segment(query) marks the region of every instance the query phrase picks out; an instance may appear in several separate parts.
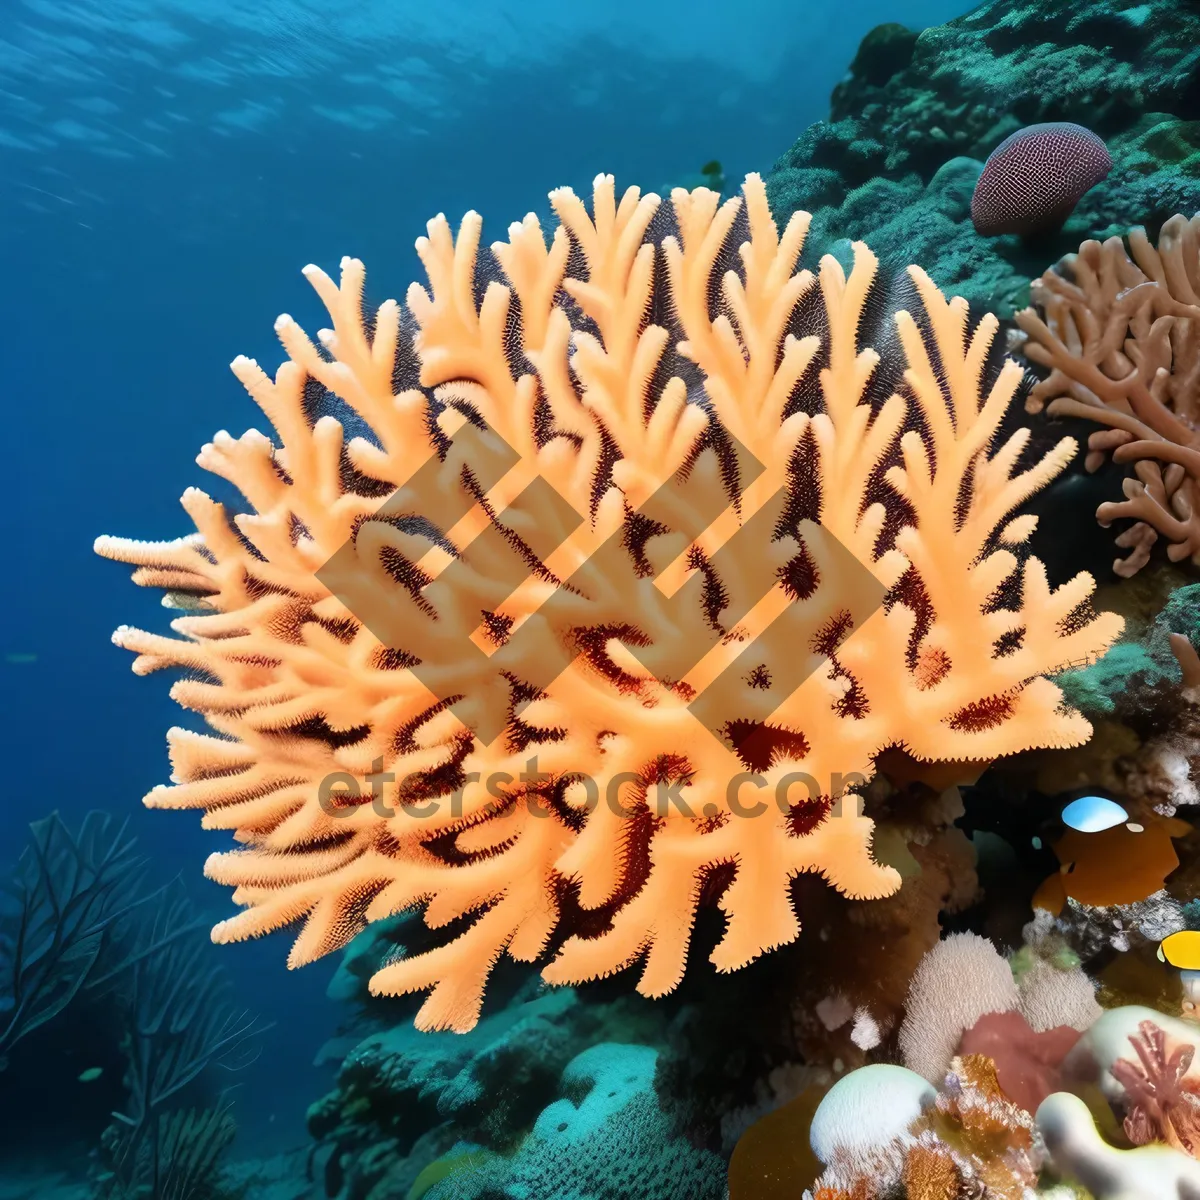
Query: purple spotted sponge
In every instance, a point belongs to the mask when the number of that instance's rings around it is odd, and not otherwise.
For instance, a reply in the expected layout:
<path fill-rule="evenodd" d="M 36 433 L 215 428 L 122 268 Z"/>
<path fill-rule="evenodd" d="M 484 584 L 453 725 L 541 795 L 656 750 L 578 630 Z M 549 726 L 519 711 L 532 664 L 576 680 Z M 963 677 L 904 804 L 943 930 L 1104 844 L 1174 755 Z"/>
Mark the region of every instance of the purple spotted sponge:
<path fill-rule="evenodd" d="M 1113 163 L 1103 140 L 1087 129 L 1074 123 L 1058 122 L 1026 126 L 1006 138 L 990 155 L 979 178 L 972 199 L 971 214 L 975 230 L 986 237 L 1009 233 L 1027 235 L 1059 229 L 1085 192 L 1107 177 Z"/>

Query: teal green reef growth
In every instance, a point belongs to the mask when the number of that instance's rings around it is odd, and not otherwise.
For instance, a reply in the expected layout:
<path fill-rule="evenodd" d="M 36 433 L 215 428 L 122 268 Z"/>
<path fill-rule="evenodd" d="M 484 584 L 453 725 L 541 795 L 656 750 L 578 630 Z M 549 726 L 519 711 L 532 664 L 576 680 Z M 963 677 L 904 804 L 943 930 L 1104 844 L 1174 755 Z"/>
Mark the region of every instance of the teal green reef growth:
<path fill-rule="evenodd" d="M 683 1137 L 673 1136 L 653 1090 L 658 1052 L 644 1045 L 599 1044 L 572 1059 L 562 1076 L 563 1097 L 547 1107 L 511 1159 L 482 1155 L 475 1170 L 455 1171 L 425 1193 L 425 1200 L 495 1200 L 553 1196 L 561 1200 L 673 1200 L 677 1197 L 718 1200 L 725 1195 L 725 1164 L 715 1153 L 694 1149 Z M 456 1156 L 472 1149 L 464 1146 L 455 1149 Z"/>
<path fill-rule="evenodd" d="M 626 997 L 605 1004 L 586 1003 L 571 987 L 545 993 L 536 981 L 526 981 L 508 1004 L 489 1013 L 467 1034 L 419 1032 L 380 1002 L 366 997 L 366 980 L 382 955 L 402 953 L 398 940 L 421 930 L 404 917 L 376 923 L 351 944 L 330 990 L 331 998 L 359 1003 L 363 1021 L 379 1020 L 380 1029 L 362 1038 L 345 1058 L 334 1090 L 309 1110 L 309 1130 L 328 1147 L 325 1190 L 352 1200 L 383 1195 L 418 1200 L 502 1200 L 554 1196 L 560 1200 L 720 1200 L 725 1188 L 725 1161 L 710 1151 L 695 1148 L 678 1132 L 654 1085 L 666 1032 L 664 1014 Z"/>
<path fill-rule="evenodd" d="M 1196 646 L 1200 646 L 1200 583 L 1175 589 L 1148 630 L 1140 637 L 1119 642 L 1099 661 L 1088 668 L 1063 673 L 1056 678 L 1068 703 L 1090 716 L 1108 715 L 1145 699 L 1148 692 L 1161 685 L 1177 686 L 1181 681 L 1181 671 L 1169 641 L 1171 633 L 1183 634 Z"/>
<path fill-rule="evenodd" d="M 350 944 L 330 988 L 331 998 L 360 1006 L 357 1042 L 343 1060 L 335 1089 L 309 1110 L 309 1129 L 328 1149 L 327 1190 L 351 1200 L 382 1195 L 444 1200 L 490 1197 L 609 1197 L 584 1190 L 612 1178 L 612 1197 L 643 1194 L 639 1190 L 619 1191 L 630 1169 L 677 1180 L 661 1199 L 717 1200 L 724 1188 L 724 1161 L 678 1138 L 654 1088 L 655 1069 L 666 1040 L 666 1012 L 624 996 L 606 1003 L 587 1003 L 572 987 L 545 992 L 538 980 L 525 980 L 507 1004 L 487 1013 L 468 1034 L 419 1032 L 402 1002 L 368 998 L 366 981 L 383 959 L 414 948 L 403 944 L 423 933 L 419 922 L 403 916 L 372 925 Z M 363 1037 L 364 1027 L 378 1022 L 378 1030 Z M 336 1043 L 330 1054 L 345 1053 Z"/>
<path fill-rule="evenodd" d="M 767 182 L 773 213 L 782 224 L 799 208 L 815 214 L 806 258 L 837 248 L 835 238 L 866 239 L 889 267 L 919 261 L 938 284 L 1005 318 L 1028 302 L 1028 281 L 1088 237 L 1103 238 L 1142 223 L 1154 235 L 1162 221 L 1176 212 L 1193 212 L 1200 201 L 1200 6 L 1167 0 L 1133 3 L 1110 0 L 996 0 L 957 20 L 917 34 L 897 24 L 879 26 L 865 38 L 847 76 L 833 92 L 830 118 L 809 128 L 779 160 Z M 1002 140 L 1025 124 L 1073 120 L 1104 138 L 1115 164 L 1108 178 L 1085 195 L 1059 236 L 1033 246 L 1014 236 L 981 238 L 970 224 L 970 198 L 984 161 Z"/>

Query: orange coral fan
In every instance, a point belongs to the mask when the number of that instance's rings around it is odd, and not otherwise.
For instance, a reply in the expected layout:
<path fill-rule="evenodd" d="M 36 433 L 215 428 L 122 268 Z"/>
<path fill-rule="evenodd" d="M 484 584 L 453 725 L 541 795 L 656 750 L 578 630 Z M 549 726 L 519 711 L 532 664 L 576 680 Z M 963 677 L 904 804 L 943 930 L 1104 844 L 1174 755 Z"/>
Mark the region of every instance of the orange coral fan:
<path fill-rule="evenodd" d="M 219 942 L 254 936 L 305 919 L 288 961 L 295 967 L 342 945 L 367 921 L 421 905 L 429 927 L 457 926 L 445 946 L 383 966 L 371 983 L 380 994 L 430 990 L 417 1024 L 465 1031 L 476 1022 L 488 973 L 502 953 L 529 962 L 554 949 L 545 979 L 566 984 L 610 974 L 644 958 L 639 991 L 657 997 L 679 983 L 701 894 L 717 895 L 728 925 L 711 961 L 731 971 L 799 934 L 788 886 L 798 872 L 817 872 L 850 897 L 881 897 L 899 887 L 898 873 L 871 860 L 871 825 L 855 795 L 834 806 L 839 777 L 872 775 L 874 754 L 893 744 L 922 760 L 985 760 L 1027 747 L 1079 744 L 1091 730 L 1044 675 L 1103 651 L 1121 631 L 1118 616 L 1089 613 L 1086 575 L 1052 591 L 1041 563 L 1015 554 L 1034 522 L 1012 511 L 1063 468 L 1077 448 L 1070 439 L 1019 470 L 1028 430 L 991 446 L 1022 377 L 1017 365 L 987 366 L 996 320 L 969 331 L 965 301 L 947 301 L 916 267 L 903 282 L 915 311 L 885 309 L 874 256 L 860 244 L 849 275 L 829 256 L 816 277 L 795 269 L 810 218 L 799 212 L 779 234 L 756 175 L 727 203 L 708 190 L 620 198 L 602 175 L 590 210 L 565 188 L 550 197 L 561 224 L 548 244 L 533 215 L 481 255 L 479 216 L 468 214 L 456 240 L 441 216 L 417 244 L 431 286 L 366 312 L 362 263 L 344 259 L 340 287 L 314 266 L 305 270 L 333 320 L 316 347 L 289 316 L 275 326 L 290 359 L 273 379 L 244 357 L 232 366 L 278 434 L 217 435 L 198 462 L 239 487 L 253 511 L 235 516 L 194 488 L 182 499 L 199 532 L 166 545 L 100 538 L 98 552 L 136 565 L 135 581 L 167 589 L 179 640 L 122 628 L 115 642 L 137 652 L 136 671 L 184 667 L 173 698 L 205 716 L 214 733 L 170 732 L 174 786 L 150 793 L 150 806 L 205 809 L 205 827 L 230 830 L 246 848 L 211 856 L 206 869 L 246 910 L 213 930 Z M 859 344 L 871 328 L 884 353 Z"/>
<path fill-rule="evenodd" d="M 1200 324 L 1200 213 L 1190 220 L 1178 214 L 1164 223 L 1156 249 L 1139 226 L 1129 233 L 1129 254 L 1120 237 L 1087 242 L 1032 284 L 1034 305 L 1015 315 L 1026 338 L 1024 354 L 1051 372 L 1030 391 L 1026 409 L 1039 412 L 1048 400 L 1051 414 L 1081 417 L 1107 427 L 1089 436 L 1088 470 L 1096 470 L 1110 450 L 1116 462 L 1135 462 L 1136 478 L 1124 481 L 1125 501 L 1101 504 L 1096 516 L 1104 526 L 1117 519 L 1132 518 L 1137 523 L 1117 537 L 1117 545 L 1131 552 L 1113 564 L 1116 574 L 1130 577 L 1146 564 L 1159 533 L 1170 540 L 1170 559 L 1200 561 Z"/>

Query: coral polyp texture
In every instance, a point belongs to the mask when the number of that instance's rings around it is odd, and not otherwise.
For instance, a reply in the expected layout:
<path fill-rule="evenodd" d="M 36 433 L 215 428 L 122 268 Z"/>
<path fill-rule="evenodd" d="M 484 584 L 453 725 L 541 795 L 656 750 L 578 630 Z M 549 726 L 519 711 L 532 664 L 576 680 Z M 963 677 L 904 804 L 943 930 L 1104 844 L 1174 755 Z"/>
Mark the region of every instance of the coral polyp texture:
<path fill-rule="evenodd" d="M 475 213 L 454 234 L 442 216 L 416 244 L 429 284 L 368 310 L 361 262 L 344 259 L 340 285 L 313 266 L 305 272 L 331 316 L 315 342 L 286 315 L 275 326 L 289 358 L 273 378 L 245 357 L 232 367 L 276 432 L 219 433 L 197 461 L 241 490 L 248 511 L 233 513 L 196 488 L 182 497 L 197 532 L 162 545 L 102 537 L 99 553 L 135 565 L 135 582 L 165 589 L 177 638 L 122 627 L 114 641 L 136 653 L 135 672 L 181 667 L 172 697 L 207 720 L 211 733 L 171 730 L 172 783 L 149 794 L 151 807 L 203 809 L 205 828 L 231 831 L 242 848 L 210 856 L 205 873 L 230 886 L 244 911 L 215 927 L 216 941 L 240 940 L 303 921 L 288 962 L 297 967 L 343 945 L 368 921 L 419 906 L 443 944 L 384 965 L 370 982 L 375 993 L 429 992 L 417 1025 L 466 1031 L 477 1022 L 488 975 L 500 957 L 543 962 L 546 981 L 570 985 L 642 963 L 639 991 L 660 997 L 681 981 L 698 906 L 716 900 L 727 921 L 710 961 L 728 972 L 799 936 L 789 883 L 811 871 L 851 898 L 881 898 L 900 887 L 899 872 L 871 858 L 872 823 L 844 779 L 872 777 L 877 752 L 898 745 L 919 760 L 985 760 L 1026 748 L 1080 744 L 1091 729 L 1045 675 L 1101 654 L 1120 632 L 1120 617 L 1091 611 L 1087 575 L 1051 589 L 1043 565 L 1023 549 L 1035 519 L 1015 511 L 1073 457 L 1071 439 L 1034 455 L 1025 427 L 999 438 L 1023 372 L 993 357 L 994 317 L 970 329 L 966 302 L 945 299 L 919 268 L 886 284 L 868 247 L 856 243 L 850 272 L 827 256 L 816 274 L 796 268 L 810 217 L 798 212 L 778 231 L 756 175 L 728 202 L 703 188 L 661 200 L 598 177 L 591 206 L 565 188 L 550 196 L 559 223 L 548 240 L 532 214 L 486 251 Z"/>
<path fill-rule="evenodd" d="M 1113 163 L 1104 142 L 1087 128 L 1066 121 L 1030 125 L 1008 136 L 990 155 L 977 182 L 971 201 L 971 217 L 977 233 L 986 236 L 1014 233 L 1025 235 L 1058 230 L 1086 191 L 1107 177 Z"/>

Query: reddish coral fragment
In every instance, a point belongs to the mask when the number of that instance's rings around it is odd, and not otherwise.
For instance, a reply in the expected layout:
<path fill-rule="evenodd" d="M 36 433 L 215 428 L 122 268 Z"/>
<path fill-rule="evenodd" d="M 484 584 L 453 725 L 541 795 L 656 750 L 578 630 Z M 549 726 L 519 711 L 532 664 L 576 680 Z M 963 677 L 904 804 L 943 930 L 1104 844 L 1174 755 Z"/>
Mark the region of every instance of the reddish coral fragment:
<path fill-rule="evenodd" d="M 1169 1052 L 1166 1032 L 1149 1020 L 1139 1023 L 1139 1034 L 1129 1036 L 1138 1060 L 1119 1059 L 1111 1068 L 1112 1075 L 1125 1089 L 1131 1104 L 1124 1122 L 1125 1133 L 1136 1146 L 1163 1141 L 1196 1158 L 1200 1144 L 1200 1097 L 1192 1089 L 1193 1083 L 1185 1078 L 1195 1052 L 1194 1045 L 1178 1044 Z"/>

